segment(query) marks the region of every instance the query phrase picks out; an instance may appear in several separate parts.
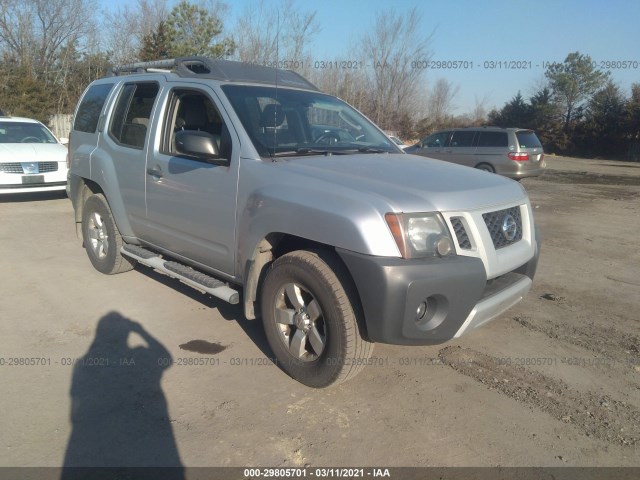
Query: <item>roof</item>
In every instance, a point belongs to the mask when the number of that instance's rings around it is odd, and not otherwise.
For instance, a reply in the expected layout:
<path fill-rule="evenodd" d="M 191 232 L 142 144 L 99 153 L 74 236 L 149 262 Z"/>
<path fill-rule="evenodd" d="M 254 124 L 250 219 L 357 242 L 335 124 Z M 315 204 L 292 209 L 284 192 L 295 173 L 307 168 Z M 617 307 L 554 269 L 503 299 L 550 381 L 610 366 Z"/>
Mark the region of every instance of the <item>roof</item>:
<path fill-rule="evenodd" d="M 41 122 L 37 121 L 38 120 L 23 117 L 1 116 L 0 117 L 0 122 L 15 122 L 32 123 L 41 124 Z"/>
<path fill-rule="evenodd" d="M 180 77 L 210 79 L 226 82 L 239 83 L 258 83 L 318 91 L 317 87 L 300 75 L 290 70 L 284 70 L 255 64 L 204 57 L 182 57 L 180 58 L 136 63 L 114 67 L 109 72 L 109 76 L 146 73 L 171 73 Z"/>
<path fill-rule="evenodd" d="M 476 126 L 474 127 L 460 127 L 448 129 L 443 129 L 440 131 L 462 131 L 466 130 L 481 131 L 514 131 L 531 130 L 527 128 L 511 127 L 484 126 Z"/>

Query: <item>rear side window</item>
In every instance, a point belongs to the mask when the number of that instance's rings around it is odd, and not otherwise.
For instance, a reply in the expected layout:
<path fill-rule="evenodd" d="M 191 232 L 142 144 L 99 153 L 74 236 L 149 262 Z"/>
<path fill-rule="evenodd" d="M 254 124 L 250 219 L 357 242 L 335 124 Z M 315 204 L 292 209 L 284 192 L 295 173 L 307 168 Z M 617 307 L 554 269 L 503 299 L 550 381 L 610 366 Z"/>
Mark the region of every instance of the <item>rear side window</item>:
<path fill-rule="evenodd" d="M 508 147 L 508 136 L 507 132 L 480 132 L 477 147 Z"/>
<path fill-rule="evenodd" d="M 146 138 L 152 109 L 159 90 L 158 83 L 130 83 L 124 85 L 121 92 L 115 107 L 109 131 L 111 137 L 119 143 L 125 146 L 142 149 Z"/>
<path fill-rule="evenodd" d="M 101 112 L 107 97 L 114 84 L 100 84 L 91 86 L 83 98 L 76 114 L 73 129 L 80 132 L 95 133 Z"/>
<path fill-rule="evenodd" d="M 454 132 L 450 141 L 450 147 L 470 147 L 473 145 L 473 141 L 475 133 L 474 131 L 454 131 Z"/>
<path fill-rule="evenodd" d="M 516 132 L 516 136 L 518 140 L 519 146 L 521 148 L 541 148 L 542 146 L 539 140 L 534 131 L 529 130 L 527 131 L 520 131 Z"/>

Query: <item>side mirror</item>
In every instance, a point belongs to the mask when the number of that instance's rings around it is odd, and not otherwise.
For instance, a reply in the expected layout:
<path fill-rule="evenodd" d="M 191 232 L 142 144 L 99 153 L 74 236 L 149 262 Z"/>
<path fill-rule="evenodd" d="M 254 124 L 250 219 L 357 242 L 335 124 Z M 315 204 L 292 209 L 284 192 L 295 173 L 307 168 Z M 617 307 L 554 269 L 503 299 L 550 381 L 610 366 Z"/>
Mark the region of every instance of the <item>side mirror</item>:
<path fill-rule="evenodd" d="M 175 143 L 177 152 L 183 154 L 194 156 L 201 157 L 207 160 L 212 159 L 219 159 L 219 150 L 214 136 L 206 132 L 190 130 L 178 131 L 175 136 Z"/>
<path fill-rule="evenodd" d="M 69 138 L 64 137 L 60 137 L 62 138 L 59 138 L 59 142 L 63 145 L 67 145 L 69 142 Z"/>

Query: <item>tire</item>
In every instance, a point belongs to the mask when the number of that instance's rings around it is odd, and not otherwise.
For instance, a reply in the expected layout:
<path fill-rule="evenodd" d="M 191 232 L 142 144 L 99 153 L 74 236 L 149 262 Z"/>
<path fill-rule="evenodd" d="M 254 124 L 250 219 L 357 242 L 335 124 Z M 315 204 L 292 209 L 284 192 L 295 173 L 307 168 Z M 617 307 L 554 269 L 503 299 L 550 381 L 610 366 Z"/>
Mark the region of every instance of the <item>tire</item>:
<path fill-rule="evenodd" d="M 82 231 L 85 249 L 90 260 L 95 269 L 104 274 L 112 274 L 125 272 L 134 268 L 136 262 L 122 255 L 120 249 L 123 244 L 122 238 L 118 230 L 105 197 L 101 194 L 94 194 L 87 198 L 83 206 L 82 221 Z"/>
<path fill-rule="evenodd" d="M 477 165 L 476 164 L 475 168 L 480 170 L 485 171 L 492 173 L 495 173 L 495 168 L 491 165 L 487 163 L 481 163 Z"/>
<path fill-rule="evenodd" d="M 321 388 L 340 383 L 352 378 L 360 372 L 368 362 L 374 345 L 362 338 L 358 324 L 358 315 L 361 319 L 359 303 L 354 287 L 346 269 L 332 253 L 321 251 L 294 251 L 279 258 L 270 266 L 264 280 L 261 295 L 261 305 L 262 319 L 266 336 L 281 369 L 300 383 L 315 388 Z"/>

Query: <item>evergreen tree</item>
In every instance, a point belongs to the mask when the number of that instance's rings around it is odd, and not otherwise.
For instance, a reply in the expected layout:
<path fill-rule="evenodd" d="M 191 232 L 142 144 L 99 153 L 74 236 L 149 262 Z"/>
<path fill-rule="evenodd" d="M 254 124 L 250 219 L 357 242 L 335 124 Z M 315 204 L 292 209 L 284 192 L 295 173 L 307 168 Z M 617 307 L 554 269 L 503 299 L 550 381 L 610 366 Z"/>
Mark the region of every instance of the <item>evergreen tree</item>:
<path fill-rule="evenodd" d="M 590 55 L 583 55 L 578 52 L 573 52 L 568 55 L 563 63 L 556 63 L 550 66 L 545 74 L 548 80 L 555 99 L 563 108 L 564 114 L 563 127 L 564 133 L 569 133 L 576 121 L 580 119 L 583 103 L 599 89 L 603 86 L 608 78 L 609 74 L 595 68 Z"/>
<path fill-rule="evenodd" d="M 143 43 L 139 55 L 140 61 L 150 61 L 171 58 L 169 57 L 170 45 L 170 39 L 167 33 L 166 23 L 162 21 L 158 25 L 157 29 L 149 34 L 143 37 Z"/>
<path fill-rule="evenodd" d="M 235 47 L 234 42 L 228 38 L 224 38 L 216 42 L 223 30 L 222 21 L 218 18 L 212 17 L 206 9 L 190 3 L 186 1 L 182 1 L 173 8 L 166 21 L 167 35 L 169 39 L 169 56 L 174 57 L 200 55 L 220 58 L 231 55 Z"/>
<path fill-rule="evenodd" d="M 524 100 L 520 91 L 499 111 L 493 110 L 489 115 L 489 123 L 496 126 L 505 127 L 515 127 L 530 128 L 531 124 L 531 108 Z"/>

